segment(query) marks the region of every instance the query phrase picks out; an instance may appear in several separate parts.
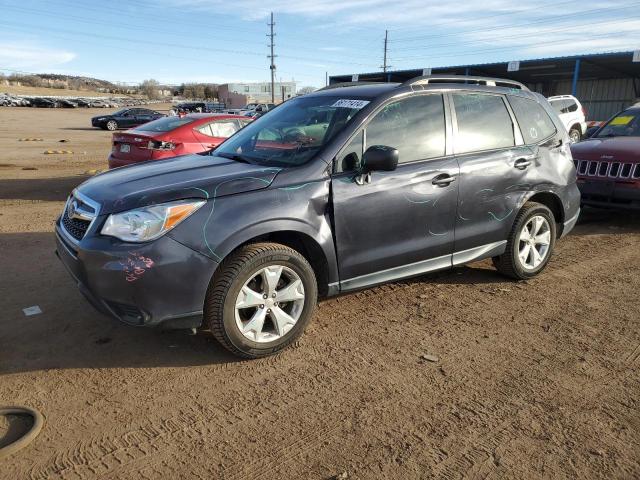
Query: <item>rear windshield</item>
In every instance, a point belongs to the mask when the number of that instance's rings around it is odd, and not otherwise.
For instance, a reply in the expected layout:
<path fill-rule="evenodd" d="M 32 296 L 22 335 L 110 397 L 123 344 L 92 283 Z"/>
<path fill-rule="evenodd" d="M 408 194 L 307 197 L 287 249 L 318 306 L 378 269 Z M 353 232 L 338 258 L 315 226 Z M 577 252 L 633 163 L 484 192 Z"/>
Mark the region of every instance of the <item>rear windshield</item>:
<path fill-rule="evenodd" d="M 169 117 L 164 117 L 144 124 L 134 129 L 134 130 L 138 131 L 153 132 L 166 132 L 170 131 L 187 124 L 191 123 L 195 120 L 191 118 Z"/>

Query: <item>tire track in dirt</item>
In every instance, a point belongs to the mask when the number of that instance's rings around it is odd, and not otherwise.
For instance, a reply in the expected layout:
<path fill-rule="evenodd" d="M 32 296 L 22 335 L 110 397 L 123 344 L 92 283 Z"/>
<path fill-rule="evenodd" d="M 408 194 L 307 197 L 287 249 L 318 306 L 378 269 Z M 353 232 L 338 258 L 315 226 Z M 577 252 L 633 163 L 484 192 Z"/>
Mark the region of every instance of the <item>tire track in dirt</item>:
<path fill-rule="evenodd" d="M 210 449 L 221 443 L 206 437 L 207 430 L 223 431 L 228 428 L 255 431 L 264 417 L 278 412 L 278 408 L 263 411 L 260 415 L 250 417 L 252 396 L 241 392 L 259 378 L 278 376 L 278 368 L 285 365 L 289 368 L 315 362 L 325 357 L 320 345 L 303 348 L 298 345 L 286 356 L 276 356 L 255 364 L 244 363 L 212 367 L 207 376 L 226 375 L 219 383 L 235 387 L 226 394 L 241 403 L 228 411 L 216 408 L 209 410 L 199 404 L 200 411 L 188 412 L 161 423 L 144 424 L 121 435 L 79 442 L 73 450 L 55 456 L 49 464 L 35 468 L 30 478 L 82 478 L 87 476 L 133 478 L 171 470 L 165 465 L 158 468 L 157 463 L 173 460 L 176 444 L 191 444 L 206 440 Z M 503 377 L 502 386 L 490 406 L 467 400 L 458 406 L 472 410 L 474 419 L 484 425 L 499 425 L 477 434 L 477 445 L 445 459 L 437 468 L 437 478 L 454 478 L 479 468 L 487 469 L 486 463 L 492 452 L 518 434 L 509 422 L 498 423 L 502 419 L 512 417 L 519 411 L 510 401 L 517 397 L 518 376 Z M 223 478 L 278 478 L 277 474 L 303 455 L 314 451 L 323 440 L 336 434 L 341 425 L 334 421 L 320 428 L 318 424 L 309 425 L 310 433 L 288 443 L 264 457 L 247 464 L 238 462 L 227 465 L 222 472 Z M 386 305 L 400 299 L 400 293 L 437 293 L 440 287 L 436 282 L 443 277 L 445 282 L 452 274 L 440 275 L 428 283 L 403 282 L 387 285 L 326 302 L 321 310 L 325 318 L 344 309 L 365 311 Z M 603 268 L 615 268 L 611 261 L 598 260 L 597 256 L 586 256 L 575 253 L 564 261 L 568 264 L 552 267 L 544 275 L 564 277 L 567 268 L 576 281 L 588 282 L 587 274 L 593 275 Z M 383 353 L 364 350 L 358 353 L 359 363 L 340 361 L 341 379 L 331 382 L 331 390 L 340 391 L 349 385 L 349 380 L 361 374 L 363 363 L 369 368 L 384 368 L 387 356 Z M 280 390 L 276 390 L 279 406 L 294 407 L 296 411 L 304 411 L 318 400 L 312 392 L 302 397 L 287 392 L 284 384 Z M 484 296 L 477 286 L 464 284 L 446 286 L 453 291 L 460 290 L 476 301 Z M 616 263 L 626 263 L 636 254 L 632 245 L 618 250 L 620 256 Z M 532 357 L 519 366 L 537 375 L 542 374 L 540 365 Z M 339 336 L 355 327 L 334 320 Z M 636 362 L 640 351 L 640 344 L 627 354 L 627 362 Z M 448 375 L 458 376 L 463 367 L 447 364 Z M 448 397 L 465 388 L 465 382 L 459 382 L 455 388 L 446 390 Z M 562 313 L 562 304 L 547 313 L 552 316 Z M 536 279 L 525 284 L 525 289 L 545 282 Z M 231 415 L 237 420 L 226 424 L 219 419 Z M 390 407 L 395 400 L 380 402 L 382 408 Z M 492 297 L 492 301 L 507 302 L 508 298 Z M 335 402 L 348 401 L 348 395 L 342 395 Z M 508 359 L 504 359 L 495 366 L 502 368 Z M 430 371 L 431 379 L 438 377 Z M 323 374 L 319 367 L 317 375 Z"/>

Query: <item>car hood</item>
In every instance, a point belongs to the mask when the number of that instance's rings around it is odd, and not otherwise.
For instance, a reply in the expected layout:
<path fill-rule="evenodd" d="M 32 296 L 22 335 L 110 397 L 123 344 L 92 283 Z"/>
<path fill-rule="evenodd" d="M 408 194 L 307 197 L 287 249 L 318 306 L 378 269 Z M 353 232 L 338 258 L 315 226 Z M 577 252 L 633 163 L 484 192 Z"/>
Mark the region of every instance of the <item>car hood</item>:
<path fill-rule="evenodd" d="M 575 159 L 586 160 L 600 160 L 604 158 L 609 161 L 640 162 L 640 137 L 611 137 L 609 138 L 599 138 L 591 139 L 572 145 L 571 150 L 572 154 Z"/>
<path fill-rule="evenodd" d="M 266 188 L 271 184 L 280 169 L 247 164 L 215 156 L 186 155 L 167 160 L 147 162 L 115 169 L 95 176 L 80 185 L 77 190 L 100 204 L 100 213 L 104 214 L 128 210 L 149 205 L 187 198 L 198 198 L 207 199 Z"/>

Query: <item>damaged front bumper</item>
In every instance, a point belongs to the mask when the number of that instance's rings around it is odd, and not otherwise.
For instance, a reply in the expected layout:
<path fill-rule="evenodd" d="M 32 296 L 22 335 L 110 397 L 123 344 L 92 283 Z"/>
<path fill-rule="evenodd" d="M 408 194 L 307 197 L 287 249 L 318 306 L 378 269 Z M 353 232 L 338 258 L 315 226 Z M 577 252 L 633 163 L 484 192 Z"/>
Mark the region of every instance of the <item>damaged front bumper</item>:
<path fill-rule="evenodd" d="M 56 228 L 56 253 L 77 284 L 80 291 L 96 309 L 125 323 L 137 326 L 162 326 L 166 328 L 196 328 L 201 326 L 204 302 L 208 286 L 217 265 L 213 260 L 185 246 L 166 235 L 152 242 L 141 244 L 126 243 L 110 237 L 85 237 L 79 242 L 73 242 L 57 223 Z"/>

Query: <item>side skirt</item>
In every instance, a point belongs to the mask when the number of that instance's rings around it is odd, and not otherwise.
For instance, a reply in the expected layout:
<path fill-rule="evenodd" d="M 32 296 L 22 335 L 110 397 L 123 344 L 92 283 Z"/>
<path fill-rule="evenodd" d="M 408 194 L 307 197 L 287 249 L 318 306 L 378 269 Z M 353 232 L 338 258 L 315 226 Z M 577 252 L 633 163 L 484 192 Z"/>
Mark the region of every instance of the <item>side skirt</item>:
<path fill-rule="evenodd" d="M 505 252 L 507 242 L 506 240 L 485 245 L 439 257 L 396 267 L 356 277 L 339 282 L 339 292 L 341 293 L 373 286 L 395 280 L 409 278 L 427 273 L 450 268 L 459 265 L 499 255 Z M 338 285 L 334 283 L 329 286 L 329 295 L 338 293 Z"/>

